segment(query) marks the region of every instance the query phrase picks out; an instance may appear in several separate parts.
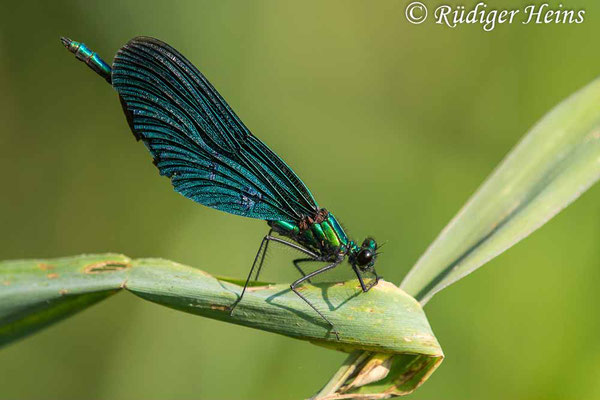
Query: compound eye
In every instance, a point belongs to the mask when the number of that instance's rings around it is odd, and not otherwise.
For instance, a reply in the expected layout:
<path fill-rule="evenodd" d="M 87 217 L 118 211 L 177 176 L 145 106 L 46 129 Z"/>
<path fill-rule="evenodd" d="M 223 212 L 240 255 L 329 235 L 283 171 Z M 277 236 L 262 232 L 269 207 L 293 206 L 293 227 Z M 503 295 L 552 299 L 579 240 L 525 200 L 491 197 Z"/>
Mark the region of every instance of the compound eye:
<path fill-rule="evenodd" d="M 372 250 L 376 250 L 377 249 L 377 245 L 376 241 L 372 238 L 368 237 L 363 242 L 361 247 L 364 248 L 368 248 Z"/>
<path fill-rule="evenodd" d="M 374 255 L 374 253 L 369 249 L 362 249 L 358 254 L 356 259 L 357 261 L 357 265 L 361 267 L 367 266 L 368 264 L 372 262 Z"/>

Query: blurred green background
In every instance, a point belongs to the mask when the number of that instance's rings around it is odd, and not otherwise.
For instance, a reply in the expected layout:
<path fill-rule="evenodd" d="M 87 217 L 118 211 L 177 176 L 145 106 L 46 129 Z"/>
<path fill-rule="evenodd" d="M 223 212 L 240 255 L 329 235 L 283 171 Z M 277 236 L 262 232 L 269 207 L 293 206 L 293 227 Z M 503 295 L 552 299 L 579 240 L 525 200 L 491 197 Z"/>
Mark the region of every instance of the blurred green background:
<path fill-rule="evenodd" d="M 592 1 L 571 1 L 568 7 L 587 9 L 582 25 L 509 25 L 487 33 L 478 26 L 443 27 L 430 22 L 411 26 L 403 16 L 408 1 L 169 1 L 102 1 L 3 2 L 0 20 L 0 169 L 4 172 L 0 200 L 0 259 L 66 256 L 89 252 L 121 252 L 133 257 L 160 256 L 198 267 L 215 274 L 244 278 L 267 225 L 260 221 L 232 216 L 198 205 L 174 193 L 166 179 L 159 177 L 145 149 L 132 138 L 114 91 L 63 48 L 58 39 L 61 34 L 84 42 L 110 62 L 117 49 L 135 35 L 153 35 L 175 46 L 205 73 L 255 134 L 292 165 L 322 205 L 332 210 L 358 241 L 369 233 L 387 244 L 377 270 L 388 280 L 399 283 L 416 259 L 526 130 L 556 103 L 600 74 L 600 4 Z M 600 187 L 596 187 L 532 236 L 473 275 L 437 295 L 425 309 L 448 358 L 412 399 L 600 399 L 600 314 L 597 310 L 600 278 Z M 0 399 L 297 399 L 311 394 L 327 381 L 346 355 L 287 338 L 184 314 L 120 294 L 80 314 L 27 339 L 0 350 Z M 275 281 L 291 281 L 296 275 L 288 264 L 294 253 L 273 249 L 263 278 Z M 489 2 L 490 7 L 522 7 L 525 2 Z M 352 276 L 347 268 L 334 278 Z"/>

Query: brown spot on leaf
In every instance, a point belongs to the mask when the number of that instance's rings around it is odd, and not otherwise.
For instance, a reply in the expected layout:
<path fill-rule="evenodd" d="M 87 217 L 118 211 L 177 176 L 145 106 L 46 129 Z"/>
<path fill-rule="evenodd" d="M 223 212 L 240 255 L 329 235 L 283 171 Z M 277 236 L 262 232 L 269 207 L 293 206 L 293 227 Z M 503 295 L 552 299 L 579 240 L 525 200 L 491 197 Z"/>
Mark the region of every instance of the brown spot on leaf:
<path fill-rule="evenodd" d="M 93 274 L 97 273 L 110 272 L 122 270 L 130 267 L 131 266 L 128 262 L 122 261 L 102 261 L 86 266 L 83 271 L 83 272 L 87 274 Z"/>
<path fill-rule="evenodd" d="M 40 263 L 39 265 L 38 263 L 38 267 L 43 271 L 53 270 L 55 267 L 49 264 L 44 263 Z"/>
<path fill-rule="evenodd" d="M 47 278 L 50 279 L 54 279 L 59 277 L 60 276 L 56 273 L 49 273 L 51 274 L 47 274 Z"/>
<path fill-rule="evenodd" d="M 273 285 L 264 285 L 260 286 L 256 286 L 248 287 L 246 289 L 247 292 L 252 292 L 262 290 L 264 290 L 269 288 Z"/>
<path fill-rule="evenodd" d="M 62 296 L 66 295 L 67 293 L 68 295 L 68 290 L 66 289 L 61 289 L 60 291 L 59 289 L 59 294 Z"/>
<path fill-rule="evenodd" d="M 5 286 L 8 286 L 12 283 L 8 280 L 6 280 L 1 283 Z"/>
<path fill-rule="evenodd" d="M 221 305 L 212 304 L 211 307 L 210 305 L 211 310 L 225 311 L 229 311 L 229 307 Z"/>

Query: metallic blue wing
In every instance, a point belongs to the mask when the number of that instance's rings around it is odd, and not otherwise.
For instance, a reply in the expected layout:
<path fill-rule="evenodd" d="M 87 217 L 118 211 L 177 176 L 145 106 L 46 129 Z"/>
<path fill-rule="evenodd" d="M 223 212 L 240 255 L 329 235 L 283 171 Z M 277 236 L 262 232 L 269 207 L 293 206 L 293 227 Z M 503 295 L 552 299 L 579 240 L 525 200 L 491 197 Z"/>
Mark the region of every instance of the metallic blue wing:
<path fill-rule="evenodd" d="M 120 49 L 113 62 L 112 83 L 118 92 L 130 126 L 137 139 L 143 141 L 152 155 L 161 175 L 169 177 L 176 191 L 201 204 L 234 214 L 260 219 L 297 222 L 306 216 L 314 216 L 319 208 L 310 192 L 289 166 L 248 130 L 215 89 L 193 65 L 175 49 L 155 38 L 139 37 L 133 39 Z"/>

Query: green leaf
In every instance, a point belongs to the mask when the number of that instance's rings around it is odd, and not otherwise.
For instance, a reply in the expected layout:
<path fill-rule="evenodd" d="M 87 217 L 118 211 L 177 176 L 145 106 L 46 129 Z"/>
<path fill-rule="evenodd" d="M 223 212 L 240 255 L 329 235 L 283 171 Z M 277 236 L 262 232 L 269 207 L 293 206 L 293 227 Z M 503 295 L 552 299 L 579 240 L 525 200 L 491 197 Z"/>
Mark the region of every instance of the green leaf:
<path fill-rule="evenodd" d="M 72 257 L 48 260 L 5 261 L 0 263 L 0 345 L 4 345 L 47 326 L 121 290 L 127 290 L 144 299 L 186 312 L 284 335 L 345 352 L 371 352 L 386 355 L 370 363 L 370 373 L 356 376 L 349 386 L 362 387 L 369 384 L 369 377 L 388 368 L 398 369 L 405 365 L 403 385 L 411 391 L 422 382 L 421 377 L 432 372 L 443 359 L 443 353 L 418 302 L 391 283 L 383 281 L 367 293 L 363 293 L 357 280 L 303 286 L 301 290 L 320 310 L 324 310 L 340 332 L 340 341 L 331 333 L 328 326 L 286 285 L 270 284 L 249 287 L 244 297 L 231 317 L 229 310 L 241 291 L 241 286 L 227 279 L 214 277 L 198 269 L 161 259 L 143 259 L 133 260 L 123 255 L 105 254 Z M 402 355 L 403 364 L 391 363 L 384 359 L 394 355 Z"/>
<path fill-rule="evenodd" d="M 600 79 L 596 79 L 555 107 L 534 126 L 508 155 L 434 241 L 405 278 L 400 287 L 413 296 L 424 305 L 434 294 L 478 268 L 522 239 L 541 226 L 586 191 L 600 176 Z M 351 371 L 356 374 L 372 360 L 377 360 L 380 356 L 357 351 L 350 357 L 315 398 L 340 398 L 348 393 L 344 388 L 345 376 Z M 386 398 L 390 390 L 399 392 L 398 384 L 386 384 L 405 373 L 390 370 L 378 387 L 372 386 L 369 394 L 375 398 Z M 391 356 L 395 360 L 403 356 Z"/>

